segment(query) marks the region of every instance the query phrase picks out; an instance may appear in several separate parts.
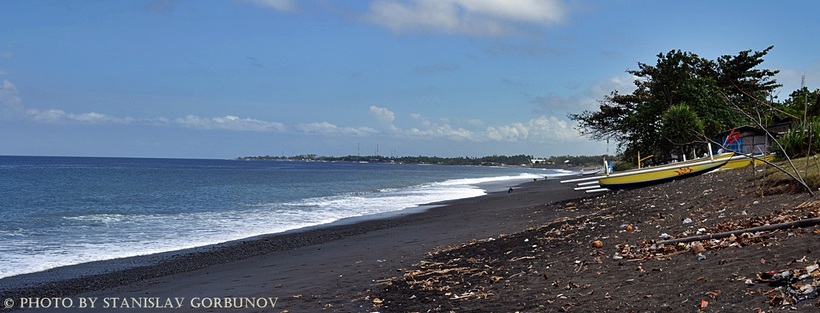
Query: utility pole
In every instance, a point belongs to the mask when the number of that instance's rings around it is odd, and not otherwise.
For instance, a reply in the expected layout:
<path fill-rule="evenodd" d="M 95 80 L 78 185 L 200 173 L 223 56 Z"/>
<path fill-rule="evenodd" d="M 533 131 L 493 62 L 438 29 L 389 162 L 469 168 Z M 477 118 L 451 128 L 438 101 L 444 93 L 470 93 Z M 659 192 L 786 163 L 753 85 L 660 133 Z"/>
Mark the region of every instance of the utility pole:
<path fill-rule="evenodd" d="M 804 109 L 803 124 L 806 125 L 807 117 L 808 96 L 808 92 L 807 91 L 805 94 L 804 92 Z M 804 73 L 801 77 L 801 93 L 805 87 L 805 75 Z M 805 90 L 808 91 L 808 89 Z"/>
<path fill-rule="evenodd" d="M 805 74 L 803 74 L 801 78 L 801 91 L 805 91 L 804 96 L 804 110 L 803 123 L 804 131 L 808 136 L 806 151 L 806 165 L 804 177 L 808 177 L 809 167 L 809 161 L 811 154 L 811 147 L 813 139 L 813 135 L 812 124 L 807 122 L 808 98 L 808 88 L 805 88 Z"/>

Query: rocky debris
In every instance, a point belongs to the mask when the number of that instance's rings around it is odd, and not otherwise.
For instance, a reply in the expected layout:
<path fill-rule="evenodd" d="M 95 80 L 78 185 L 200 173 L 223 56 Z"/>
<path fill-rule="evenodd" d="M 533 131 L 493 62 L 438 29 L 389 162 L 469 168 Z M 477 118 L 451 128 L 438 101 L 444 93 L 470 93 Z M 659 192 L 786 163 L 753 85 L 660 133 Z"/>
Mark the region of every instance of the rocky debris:
<path fill-rule="evenodd" d="M 757 227 L 787 223 L 820 217 L 820 203 L 803 194 L 757 196 L 754 182 L 747 181 L 745 173 L 732 171 L 699 177 L 632 191 L 608 194 L 551 205 L 552 210 L 591 212 L 577 217 L 544 221 L 542 226 L 515 233 L 439 249 L 374 290 L 373 295 L 382 301 L 377 309 L 381 312 L 473 310 L 492 311 L 620 311 L 629 312 L 658 311 L 769 311 L 769 307 L 796 306 L 820 307 L 820 301 L 812 302 L 817 293 L 818 270 L 813 268 L 819 260 L 795 254 L 809 255 L 817 246 L 820 230 L 816 224 L 763 231 L 743 231 Z M 803 267 L 777 271 L 781 278 L 786 270 L 790 279 L 767 277 L 774 267 L 786 265 Z M 724 237 L 698 240 L 681 240 L 728 232 L 738 232 Z M 741 273 L 765 273 L 750 277 Z"/>

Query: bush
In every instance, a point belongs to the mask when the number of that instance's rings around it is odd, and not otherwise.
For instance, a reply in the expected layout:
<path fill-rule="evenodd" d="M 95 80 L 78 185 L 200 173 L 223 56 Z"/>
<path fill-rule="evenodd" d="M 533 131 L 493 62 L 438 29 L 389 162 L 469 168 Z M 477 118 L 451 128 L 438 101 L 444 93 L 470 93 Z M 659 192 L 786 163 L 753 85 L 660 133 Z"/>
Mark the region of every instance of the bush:
<path fill-rule="evenodd" d="M 807 151 L 809 147 L 809 140 L 811 136 L 811 154 L 816 155 L 820 150 L 820 117 L 813 117 L 805 124 L 801 122 L 793 125 L 792 128 L 778 138 L 779 143 L 783 147 L 782 151 L 777 145 L 772 147 L 780 155 L 787 155 L 791 157 L 803 157 L 807 156 Z"/>

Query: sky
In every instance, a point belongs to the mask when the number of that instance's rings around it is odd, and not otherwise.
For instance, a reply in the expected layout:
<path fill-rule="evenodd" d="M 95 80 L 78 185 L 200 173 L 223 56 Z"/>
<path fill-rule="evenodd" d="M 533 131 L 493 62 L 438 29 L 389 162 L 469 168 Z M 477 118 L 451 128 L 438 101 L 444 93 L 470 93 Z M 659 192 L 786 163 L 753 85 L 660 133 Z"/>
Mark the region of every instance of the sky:
<path fill-rule="evenodd" d="M 748 50 L 759 51 L 774 46 L 759 67 L 781 71 L 775 78 L 782 85 L 778 97 L 784 99 L 804 82 L 812 91 L 820 86 L 820 43 L 816 39 L 820 21 L 816 16 L 820 2 L 808 1 L 487 0 L 151 0 L 0 0 L 0 155 L 202 158 L 233 158 L 242 156 L 315 154 L 325 156 L 354 155 L 472 157 L 527 154 L 537 157 L 615 153 L 616 144 L 582 138 L 567 114 L 597 109 L 598 102 L 613 91 L 628 93 L 634 90 L 633 78 L 625 71 L 638 68 L 638 62 L 654 65 L 658 54 L 676 50 L 688 51 L 710 60 Z"/>

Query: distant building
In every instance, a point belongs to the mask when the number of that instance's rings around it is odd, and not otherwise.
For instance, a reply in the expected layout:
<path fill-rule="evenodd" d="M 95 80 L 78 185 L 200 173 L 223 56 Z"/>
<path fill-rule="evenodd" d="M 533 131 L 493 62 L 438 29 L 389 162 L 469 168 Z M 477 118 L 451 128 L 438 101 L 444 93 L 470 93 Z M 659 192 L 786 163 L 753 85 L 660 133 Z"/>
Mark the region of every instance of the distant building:
<path fill-rule="evenodd" d="M 793 120 L 787 118 L 777 120 L 770 126 L 767 129 L 773 136 L 778 137 L 792 128 Z"/>
<path fill-rule="evenodd" d="M 733 151 L 739 154 L 759 154 L 769 152 L 770 141 L 766 134 L 766 132 L 758 128 L 747 126 L 743 126 L 727 131 L 725 131 L 717 135 L 716 142 L 722 144 L 725 151 Z"/>
<path fill-rule="evenodd" d="M 537 164 L 535 165 L 542 164 L 546 164 L 548 163 L 547 159 L 546 159 L 535 158 L 530 160 L 532 164 Z"/>

